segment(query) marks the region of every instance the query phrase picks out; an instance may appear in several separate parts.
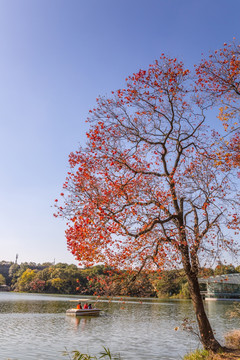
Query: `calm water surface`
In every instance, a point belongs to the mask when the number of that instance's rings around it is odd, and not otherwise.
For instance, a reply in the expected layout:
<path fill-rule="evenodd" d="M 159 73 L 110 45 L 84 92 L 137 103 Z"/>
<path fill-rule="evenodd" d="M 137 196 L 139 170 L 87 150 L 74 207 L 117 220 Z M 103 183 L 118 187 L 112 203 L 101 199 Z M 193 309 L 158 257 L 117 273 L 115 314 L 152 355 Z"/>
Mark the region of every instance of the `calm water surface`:
<path fill-rule="evenodd" d="M 69 351 L 78 350 L 95 356 L 102 350 L 102 346 L 109 347 L 112 353 L 120 353 L 124 360 L 181 360 L 183 355 L 199 346 L 199 342 L 183 331 L 175 331 L 174 328 L 179 326 L 185 317 L 194 319 L 194 315 L 191 302 L 187 300 L 171 301 L 143 299 L 129 299 L 125 301 L 100 301 L 97 306 L 103 310 L 102 316 L 94 317 L 78 317 L 66 316 L 65 311 L 74 304 L 69 301 L 75 298 L 71 296 L 55 296 L 28 294 L 6 293 L 0 293 L 0 360 L 8 360 L 60 360 L 68 359 L 62 354 L 65 349 Z M 206 302 L 205 306 L 218 340 L 222 341 L 223 334 L 232 329 L 239 327 L 239 320 L 235 319 L 229 320 L 225 313 L 233 303 L 222 301 L 220 302 Z"/>

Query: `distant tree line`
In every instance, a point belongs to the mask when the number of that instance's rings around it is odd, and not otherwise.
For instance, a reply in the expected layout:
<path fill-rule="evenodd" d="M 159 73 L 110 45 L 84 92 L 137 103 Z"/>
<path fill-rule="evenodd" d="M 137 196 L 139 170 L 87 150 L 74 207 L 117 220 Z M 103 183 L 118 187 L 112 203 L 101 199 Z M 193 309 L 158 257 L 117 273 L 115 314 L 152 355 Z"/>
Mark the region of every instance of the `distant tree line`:
<path fill-rule="evenodd" d="M 32 262 L 19 264 L 11 262 L 2 261 L 0 264 L 0 285 L 9 285 L 13 291 L 22 292 L 64 294 L 78 294 L 102 296 L 125 296 L 148 297 L 171 298 L 188 298 L 190 297 L 186 278 L 182 269 L 170 270 L 166 270 L 160 273 L 152 272 L 143 272 L 136 277 L 137 274 L 120 271 L 100 265 L 82 269 L 72 264 L 59 263 L 55 265 L 51 263 L 36 264 Z M 215 269 L 207 268 L 202 268 L 198 277 L 205 277 L 224 274 L 235 273 L 240 273 L 240 266 L 226 265 L 219 264 Z"/>

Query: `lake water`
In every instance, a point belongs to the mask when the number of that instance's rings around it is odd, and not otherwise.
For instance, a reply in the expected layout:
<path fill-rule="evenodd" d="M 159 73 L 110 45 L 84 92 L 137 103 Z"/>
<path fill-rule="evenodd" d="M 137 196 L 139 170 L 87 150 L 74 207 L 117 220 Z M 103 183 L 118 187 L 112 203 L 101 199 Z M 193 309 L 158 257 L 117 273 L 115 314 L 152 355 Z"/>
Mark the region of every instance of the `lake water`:
<path fill-rule="evenodd" d="M 176 327 L 180 326 L 184 318 L 194 319 L 193 309 L 190 301 L 186 300 L 169 301 L 153 299 L 128 299 L 124 301 L 114 300 L 109 302 L 108 300 L 98 302 L 98 307 L 104 311 L 97 317 L 78 317 L 66 316 L 66 310 L 74 305 L 68 300 L 77 299 L 73 296 L 55 296 L 31 294 L 5 293 L 0 293 L 0 360 L 59 360 L 70 359 L 62 355 L 65 349 L 69 351 L 76 350 L 96 356 L 104 347 L 109 347 L 113 354 L 120 353 L 123 360 L 181 360 L 185 354 L 200 346 L 199 342 L 187 333 L 179 330 L 175 331 Z M 229 319 L 226 314 L 232 303 L 228 301 L 211 302 L 205 302 L 206 310 L 219 341 L 223 341 L 223 335 L 230 330 L 239 327 L 239 319 Z"/>

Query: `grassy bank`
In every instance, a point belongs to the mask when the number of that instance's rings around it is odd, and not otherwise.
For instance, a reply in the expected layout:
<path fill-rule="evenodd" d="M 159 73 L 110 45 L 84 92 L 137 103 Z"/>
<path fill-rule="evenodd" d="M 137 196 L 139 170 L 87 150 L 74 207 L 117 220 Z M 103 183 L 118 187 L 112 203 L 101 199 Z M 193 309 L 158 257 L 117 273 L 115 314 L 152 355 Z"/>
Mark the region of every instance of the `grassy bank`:
<path fill-rule="evenodd" d="M 226 352 L 222 352 L 217 354 L 214 354 L 208 351 L 204 350 L 197 350 L 196 352 L 189 354 L 184 357 L 184 360 L 240 360 L 240 351 L 239 349 L 237 350 L 230 349 L 230 350 Z"/>
<path fill-rule="evenodd" d="M 240 360 L 240 330 L 233 330 L 225 335 L 225 346 L 229 349 L 225 351 L 220 351 L 219 353 L 215 354 L 209 351 L 205 350 L 197 350 L 193 353 L 188 354 L 184 356 L 184 360 Z"/>

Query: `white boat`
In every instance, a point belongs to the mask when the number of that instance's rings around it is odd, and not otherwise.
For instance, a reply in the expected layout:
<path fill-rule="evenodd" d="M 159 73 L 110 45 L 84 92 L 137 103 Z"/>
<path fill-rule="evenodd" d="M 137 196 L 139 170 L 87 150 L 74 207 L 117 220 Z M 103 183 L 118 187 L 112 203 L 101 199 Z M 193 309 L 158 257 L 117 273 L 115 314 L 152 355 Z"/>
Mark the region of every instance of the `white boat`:
<path fill-rule="evenodd" d="M 71 308 L 70 310 L 69 308 L 66 312 L 67 315 L 84 316 L 94 316 L 92 315 L 96 316 L 99 315 L 101 310 L 99 309 L 93 308 L 95 309 L 81 309 Z"/>
<path fill-rule="evenodd" d="M 95 316 L 99 315 L 101 310 L 96 308 L 86 309 L 82 308 L 82 309 L 75 308 L 71 308 L 66 311 L 67 316 L 68 315 L 83 316 Z M 89 299 L 85 299 L 86 298 L 82 299 L 74 300 L 69 300 L 72 301 L 80 303 L 84 302 L 88 302 L 92 301 Z"/>

